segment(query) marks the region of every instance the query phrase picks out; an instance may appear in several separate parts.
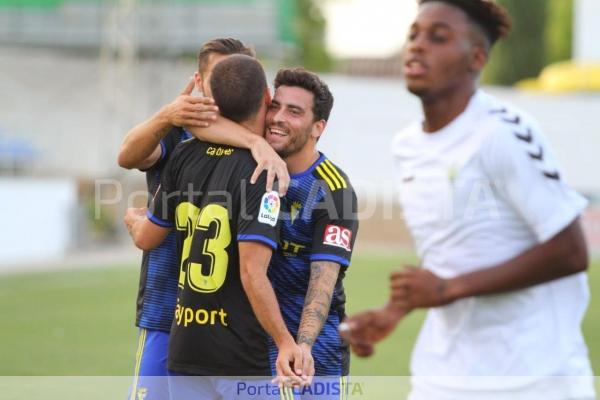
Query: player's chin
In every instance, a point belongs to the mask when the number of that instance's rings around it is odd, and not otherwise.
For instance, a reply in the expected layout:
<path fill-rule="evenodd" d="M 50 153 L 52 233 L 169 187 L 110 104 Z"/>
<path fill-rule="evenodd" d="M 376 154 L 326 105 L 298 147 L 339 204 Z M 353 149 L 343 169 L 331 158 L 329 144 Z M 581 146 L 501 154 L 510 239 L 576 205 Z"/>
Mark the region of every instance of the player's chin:
<path fill-rule="evenodd" d="M 421 98 L 426 98 L 430 95 L 431 91 L 431 90 L 428 86 L 421 82 L 414 82 L 407 80 L 406 83 L 407 90 L 414 95 Z"/>
<path fill-rule="evenodd" d="M 288 154 L 287 147 L 288 147 L 286 143 L 268 141 L 269 144 L 281 158 L 285 158 Z"/>

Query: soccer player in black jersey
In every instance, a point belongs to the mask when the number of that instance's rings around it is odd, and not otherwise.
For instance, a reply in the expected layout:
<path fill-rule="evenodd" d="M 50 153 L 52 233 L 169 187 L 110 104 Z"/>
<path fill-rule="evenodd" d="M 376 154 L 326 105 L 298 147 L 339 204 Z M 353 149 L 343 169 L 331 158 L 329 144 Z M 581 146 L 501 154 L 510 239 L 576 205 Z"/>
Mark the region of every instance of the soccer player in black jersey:
<path fill-rule="evenodd" d="M 168 163 L 152 208 L 144 218 L 136 209 L 129 210 L 125 221 L 136 245 L 144 250 L 158 246 L 171 229 L 176 230 L 181 261 L 180 266 L 178 302 L 169 345 L 169 369 L 177 374 L 206 376 L 194 388 L 196 396 L 203 398 L 230 398 L 232 387 L 208 376 L 270 376 L 267 332 L 278 345 L 277 374 L 294 378 L 302 369 L 302 353 L 284 324 L 273 289 L 265 274 L 273 250 L 277 248 L 280 201 L 277 192 L 265 192 L 266 176 L 262 175 L 254 186 L 247 181 L 256 165 L 248 151 L 192 139 L 181 144 Z M 257 61 L 248 56 L 237 55 L 226 58 L 215 66 L 210 82 L 213 94 L 223 116 L 244 126 L 254 133 L 261 134 L 264 130 L 264 119 L 270 99 L 263 70 Z M 186 394 L 177 391 L 182 388 L 174 385 L 175 398 L 180 398 Z"/>
<path fill-rule="evenodd" d="M 317 149 L 317 142 L 324 132 L 333 106 L 333 97 L 327 85 L 315 74 L 300 68 L 280 69 L 275 80 L 275 93 L 267 114 L 266 140 L 285 160 L 291 176 L 290 186 L 282 203 L 281 244 L 271 261 L 269 273 L 287 327 L 295 337 L 303 353 L 303 377 L 310 381 L 314 374 L 317 384 L 285 392 L 286 398 L 303 399 L 338 399 L 346 396 L 346 379 L 349 372 L 349 350 L 338 334 L 338 326 L 345 317 L 345 293 L 342 281 L 349 266 L 358 228 L 356 195 L 348 177 L 342 170 Z M 270 357 L 274 366 L 278 348 L 273 344 L 270 349 Z M 316 390 L 317 386 L 325 389 L 325 393 Z"/>
<path fill-rule="evenodd" d="M 220 38 L 204 43 L 198 54 L 198 69 L 182 93 L 174 100 L 160 109 L 155 115 L 131 129 L 124 138 L 117 160 L 120 166 L 128 169 L 135 168 L 145 172 L 148 190 L 152 197 L 159 186 L 164 168 L 178 143 L 191 137 L 190 128 L 198 136 L 210 141 L 211 134 L 231 139 L 226 144 L 250 148 L 259 165 L 254 173 L 254 177 L 264 169 L 268 170 L 267 187 L 271 188 L 273 176 L 279 176 L 279 190 L 285 191 L 287 176 L 285 165 L 261 136 L 244 131 L 240 133 L 237 125 L 209 111 L 217 111 L 213 98 L 191 95 L 195 86 L 202 93 L 210 94 L 209 81 L 214 64 L 232 54 L 243 54 L 254 56 L 253 50 L 234 38 Z M 168 339 L 176 303 L 179 258 L 177 254 L 175 234 L 173 231 L 158 247 L 143 254 L 137 302 L 136 324 L 139 328 L 139 341 L 135 365 L 134 379 L 130 398 L 136 398 L 141 394 L 148 400 L 161 400 L 168 396 L 167 378 L 167 363 Z M 209 121 L 214 124 L 209 131 L 201 128 Z"/>

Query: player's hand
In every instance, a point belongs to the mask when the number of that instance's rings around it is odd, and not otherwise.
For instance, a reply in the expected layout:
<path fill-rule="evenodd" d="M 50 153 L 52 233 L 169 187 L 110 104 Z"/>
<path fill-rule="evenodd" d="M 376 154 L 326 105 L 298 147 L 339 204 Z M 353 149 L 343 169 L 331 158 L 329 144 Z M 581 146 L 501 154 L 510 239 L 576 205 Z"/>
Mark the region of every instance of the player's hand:
<path fill-rule="evenodd" d="M 194 88 L 195 82 L 193 78 L 191 78 L 182 93 L 170 103 L 163 107 L 159 112 L 161 117 L 165 119 L 171 125 L 179 127 L 209 127 L 211 123 L 217 119 L 218 112 L 218 108 L 214 103 L 212 98 L 201 96 L 194 96 L 191 94 Z"/>
<path fill-rule="evenodd" d="M 284 196 L 286 194 L 289 187 L 290 179 L 286 164 L 264 138 L 257 136 L 252 144 L 250 149 L 253 157 L 257 163 L 257 166 L 251 178 L 251 183 L 254 184 L 263 171 L 267 171 L 267 176 L 266 191 L 269 192 L 273 190 L 273 185 L 276 177 L 278 182 L 278 192 L 280 196 Z"/>
<path fill-rule="evenodd" d="M 135 208 L 127 208 L 124 218 L 124 222 L 127 228 L 129 233 L 131 234 L 131 230 L 135 224 L 137 222 L 146 218 L 147 207 Z"/>
<path fill-rule="evenodd" d="M 404 270 L 393 272 L 390 277 L 391 281 L 391 293 L 392 301 L 399 307 L 408 309 L 436 307 L 443 306 L 449 304 L 453 301 L 448 294 L 448 280 L 439 277 L 427 269 L 408 266 Z"/>
<path fill-rule="evenodd" d="M 277 377 L 272 382 L 280 386 L 291 387 L 299 387 L 305 385 L 302 376 L 303 370 L 302 366 L 303 356 L 301 348 L 292 340 L 279 346 L 278 356 L 276 362 L 276 369 Z"/>
<path fill-rule="evenodd" d="M 371 356 L 374 352 L 374 345 L 389 335 L 395 328 L 400 320 L 407 314 L 407 310 L 400 309 L 391 303 L 388 303 L 384 308 L 368 310 L 345 319 L 339 328 L 341 337 L 350 345 L 355 354 L 361 357 L 366 357 Z"/>
<path fill-rule="evenodd" d="M 304 343 L 300 343 L 299 346 L 302 352 L 302 372 L 301 377 L 305 386 L 311 386 L 315 373 L 314 360 L 312 353 L 312 346 Z"/>

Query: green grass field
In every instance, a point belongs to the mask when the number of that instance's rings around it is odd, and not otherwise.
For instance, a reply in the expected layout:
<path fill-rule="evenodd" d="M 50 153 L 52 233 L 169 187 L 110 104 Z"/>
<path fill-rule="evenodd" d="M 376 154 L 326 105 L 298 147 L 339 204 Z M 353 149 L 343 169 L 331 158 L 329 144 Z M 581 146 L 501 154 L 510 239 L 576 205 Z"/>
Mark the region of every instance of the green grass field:
<path fill-rule="evenodd" d="M 96 269 L 85 269 L 0 276 L 0 333 L 2 340 L 0 347 L 0 376 L 124 376 L 131 375 L 137 342 L 133 323 L 138 271 L 133 265 Z M 363 255 L 355 258 L 346 280 L 349 313 L 382 304 L 388 295 L 387 280 L 390 271 L 410 259 L 401 256 Z M 369 359 L 352 359 L 352 376 L 377 376 L 408 375 L 408 363 L 410 352 L 424 314 L 419 312 L 404 320 L 399 329 L 377 348 L 375 356 Z M 591 358 L 596 371 L 600 370 L 600 300 L 593 296 L 584 327 Z M 600 288 L 600 261 L 590 268 L 591 293 L 597 293 Z"/>

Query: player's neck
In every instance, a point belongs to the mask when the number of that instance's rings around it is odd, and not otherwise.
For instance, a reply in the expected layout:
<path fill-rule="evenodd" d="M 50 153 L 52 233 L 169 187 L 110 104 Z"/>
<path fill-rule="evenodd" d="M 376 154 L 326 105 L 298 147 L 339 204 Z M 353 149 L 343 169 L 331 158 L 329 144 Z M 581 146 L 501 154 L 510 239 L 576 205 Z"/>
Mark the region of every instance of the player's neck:
<path fill-rule="evenodd" d="M 264 120 L 265 119 L 261 120 L 257 118 L 241 122 L 240 125 L 247 129 L 253 133 L 262 136 L 265 129 L 265 125 Z"/>
<path fill-rule="evenodd" d="M 316 148 L 312 146 L 307 146 L 300 151 L 285 158 L 285 160 L 289 173 L 293 175 L 301 173 L 307 170 L 319 159 L 320 155 Z"/>
<path fill-rule="evenodd" d="M 476 84 L 472 85 L 464 85 L 452 91 L 446 93 L 442 95 L 429 98 L 422 98 L 421 101 L 425 118 L 423 126 L 423 130 L 428 133 L 434 133 L 444 128 L 466 110 L 470 100 L 477 90 Z"/>

